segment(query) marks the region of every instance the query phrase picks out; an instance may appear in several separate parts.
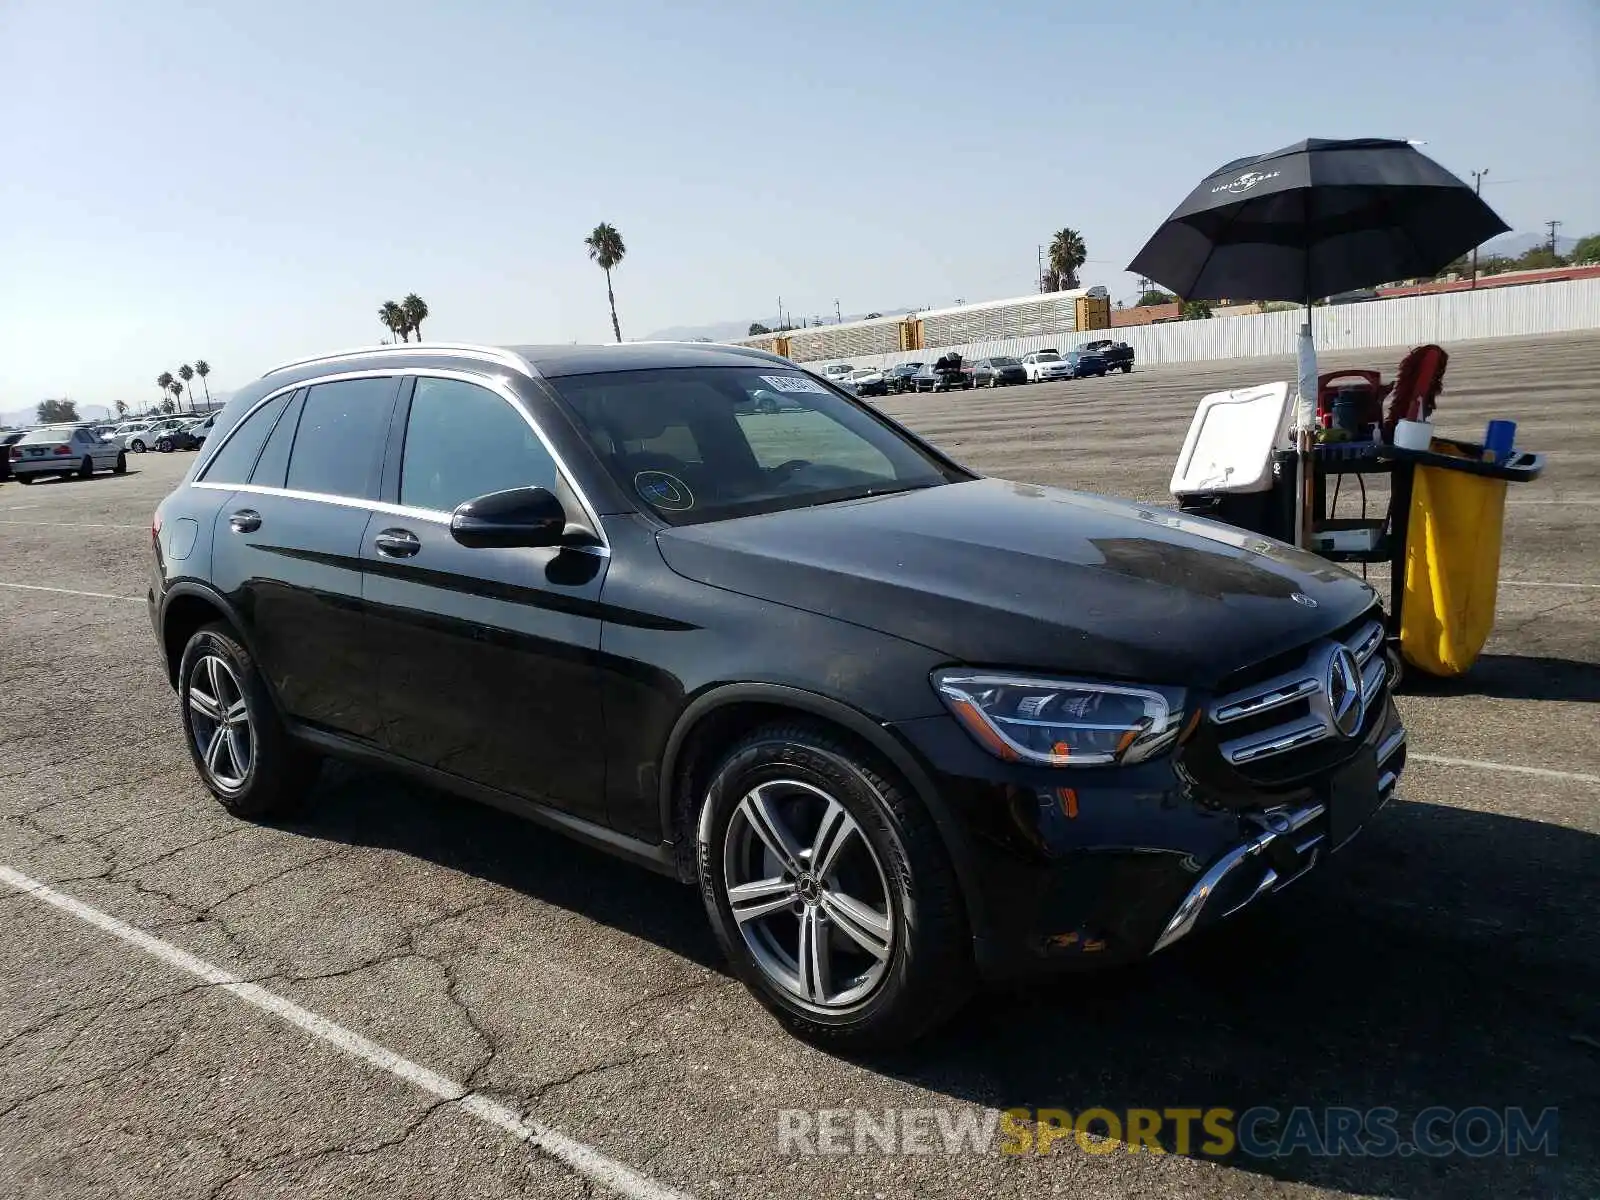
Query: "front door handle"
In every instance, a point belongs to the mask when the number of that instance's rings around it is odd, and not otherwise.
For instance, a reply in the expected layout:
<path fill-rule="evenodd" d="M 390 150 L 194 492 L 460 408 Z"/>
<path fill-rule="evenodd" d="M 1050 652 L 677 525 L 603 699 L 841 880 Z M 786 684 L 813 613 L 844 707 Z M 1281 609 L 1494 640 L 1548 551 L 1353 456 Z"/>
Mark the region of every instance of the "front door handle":
<path fill-rule="evenodd" d="M 421 543 L 415 534 L 407 530 L 391 527 L 380 532 L 374 537 L 374 546 L 379 554 L 391 558 L 406 558 L 416 555 L 421 548 Z"/>
<path fill-rule="evenodd" d="M 251 533 L 257 531 L 262 523 L 261 515 L 257 511 L 250 509 L 242 509 L 232 514 L 229 519 L 229 524 L 235 533 Z"/>

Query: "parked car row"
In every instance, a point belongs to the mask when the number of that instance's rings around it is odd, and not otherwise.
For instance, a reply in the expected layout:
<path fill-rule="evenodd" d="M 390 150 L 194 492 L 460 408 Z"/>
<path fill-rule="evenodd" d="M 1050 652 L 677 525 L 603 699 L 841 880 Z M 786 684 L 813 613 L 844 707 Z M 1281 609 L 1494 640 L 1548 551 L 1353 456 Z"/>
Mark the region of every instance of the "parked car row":
<path fill-rule="evenodd" d="M 136 453 L 157 450 L 164 452 L 199 449 L 214 423 L 215 413 L 202 417 L 193 416 L 135 420 L 99 430 L 102 436 Z"/>
<path fill-rule="evenodd" d="M 1136 357 L 1133 348 L 1125 343 L 1102 338 L 1065 352 L 1050 347 L 1021 356 L 989 356 L 966 363 L 960 355 L 943 355 L 935 363 L 907 362 L 887 368 L 857 368 L 849 363 L 828 364 L 820 370 L 821 377 L 860 396 L 878 396 L 908 392 L 935 392 L 978 387 L 994 387 L 1105 375 L 1117 369 L 1130 374 Z"/>

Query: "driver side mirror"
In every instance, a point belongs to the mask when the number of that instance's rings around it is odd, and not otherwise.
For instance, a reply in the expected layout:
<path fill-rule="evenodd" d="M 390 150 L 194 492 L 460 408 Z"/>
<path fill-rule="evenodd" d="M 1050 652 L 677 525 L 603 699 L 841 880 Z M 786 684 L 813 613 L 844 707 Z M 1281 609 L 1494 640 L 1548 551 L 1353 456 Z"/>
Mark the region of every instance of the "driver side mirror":
<path fill-rule="evenodd" d="M 450 524 L 451 535 L 457 543 L 470 548 L 548 547 L 561 544 L 566 527 L 566 516 L 560 501 L 547 489 L 539 487 L 523 487 L 492 493 L 464 502 L 454 510 Z"/>

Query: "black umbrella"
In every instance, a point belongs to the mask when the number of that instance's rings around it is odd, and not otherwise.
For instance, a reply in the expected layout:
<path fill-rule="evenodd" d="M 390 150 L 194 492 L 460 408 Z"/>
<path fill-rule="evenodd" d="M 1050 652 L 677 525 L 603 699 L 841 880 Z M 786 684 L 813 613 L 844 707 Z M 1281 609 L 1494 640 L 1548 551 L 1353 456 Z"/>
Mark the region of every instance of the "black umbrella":
<path fill-rule="evenodd" d="M 1468 186 L 1405 141 L 1387 139 L 1307 140 L 1270 153 L 1230 162 L 1202 181 L 1156 232 L 1127 269 L 1163 284 L 1184 298 L 1310 301 L 1396 279 L 1433 275 L 1462 254 L 1509 228 Z"/>

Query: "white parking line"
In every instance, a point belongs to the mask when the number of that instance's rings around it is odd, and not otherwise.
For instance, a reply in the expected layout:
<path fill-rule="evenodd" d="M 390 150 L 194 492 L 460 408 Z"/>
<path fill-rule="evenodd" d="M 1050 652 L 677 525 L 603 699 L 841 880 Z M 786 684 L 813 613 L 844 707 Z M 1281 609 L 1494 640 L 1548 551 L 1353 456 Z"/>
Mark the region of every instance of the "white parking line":
<path fill-rule="evenodd" d="M 1512 579 L 1503 579 L 1499 581 L 1502 586 L 1518 586 L 1544 588 L 1573 589 L 1600 590 L 1600 583 L 1574 582 L 1555 582 Z"/>
<path fill-rule="evenodd" d="M 49 593 L 73 595 L 94 598 L 129 601 L 141 603 L 146 603 L 146 597 L 134 597 L 64 588 L 6 582 L 0 581 L 0 587 Z"/>
<path fill-rule="evenodd" d="M 37 527 L 111 528 L 120 529 L 138 529 L 145 530 L 149 528 L 149 524 L 107 523 L 65 522 L 57 522 L 22 520 L 0 519 L 0 524 L 15 525 L 23 525 Z"/>
<path fill-rule="evenodd" d="M 1485 760 L 1467 759 L 1416 753 L 1411 753 L 1406 760 L 1431 763 L 1439 765 L 1466 767 L 1487 770 L 1525 774 L 1537 777 L 1567 780 L 1600 785 L 1600 775 L 1502 763 Z"/>
<path fill-rule="evenodd" d="M 167 942 L 11 868 L 0 865 L 0 880 L 18 891 L 34 897 L 148 953 L 175 968 L 203 980 L 329 1044 L 347 1056 L 387 1072 L 441 1100 L 452 1104 L 564 1163 L 568 1167 L 614 1193 L 635 1200 L 688 1200 L 687 1195 L 649 1178 L 597 1150 L 538 1123 L 524 1120 L 513 1110 L 467 1088 L 273 992 L 246 981 Z"/>

